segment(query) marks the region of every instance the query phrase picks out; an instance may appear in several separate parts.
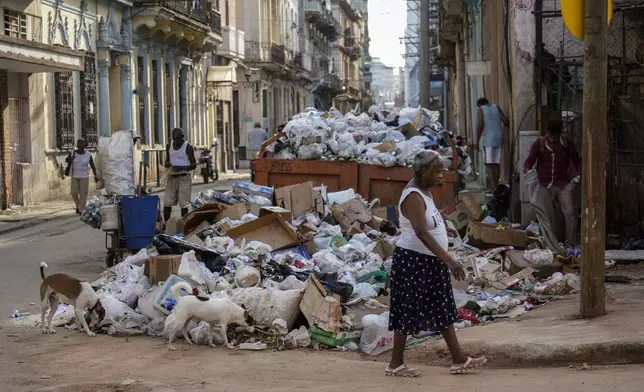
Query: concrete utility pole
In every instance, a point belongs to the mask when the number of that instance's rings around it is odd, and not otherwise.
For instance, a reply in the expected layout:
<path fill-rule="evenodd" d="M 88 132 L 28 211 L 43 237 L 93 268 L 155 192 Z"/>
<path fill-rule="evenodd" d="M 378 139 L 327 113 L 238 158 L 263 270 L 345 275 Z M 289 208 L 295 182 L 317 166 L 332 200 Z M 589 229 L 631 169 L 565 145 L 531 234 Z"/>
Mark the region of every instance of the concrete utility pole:
<path fill-rule="evenodd" d="M 430 47 L 430 7 L 429 0 L 420 0 L 420 54 L 419 75 L 420 105 L 425 108 L 429 108 L 430 104 L 431 82 L 430 75 L 431 75 L 430 52 L 431 48 Z"/>
<path fill-rule="evenodd" d="M 604 261 L 605 247 L 606 179 L 607 113 L 608 98 L 607 93 L 607 59 L 605 47 L 607 24 L 607 0 L 585 0 L 584 35 L 584 61 L 582 171 L 582 232 L 581 299 L 580 309 L 582 317 L 589 318 L 605 315 L 605 265 Z"/>

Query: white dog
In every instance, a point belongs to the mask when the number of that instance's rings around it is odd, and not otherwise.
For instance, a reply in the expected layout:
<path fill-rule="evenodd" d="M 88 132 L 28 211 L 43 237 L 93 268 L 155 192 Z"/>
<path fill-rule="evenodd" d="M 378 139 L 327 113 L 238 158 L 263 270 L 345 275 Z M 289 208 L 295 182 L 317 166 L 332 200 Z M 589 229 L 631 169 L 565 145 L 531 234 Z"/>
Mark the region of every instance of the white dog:
<path fill-rule="evenodd" d="M 76 321 L 89 336 L 95 336 L 95 333 L 91 332 L 83 314 L 85 309 L 90 310 L 92 317 L 90 323 L 93 327 L 102 321 L 105 315 L 105 311 L 102 305 L 99 297 L 89 283 L 80 281 L 66 274 L 55 274 L 45 277 L 44 269 L 49 267 L 45 262 L 40 262 L 40 272 L 42 281 L 40 289 L 42 334 L 48 333 L 53 334 L 57 331 L 51 327 L 52 320 L 60 302 L 73 306 L 76 317 Z M 48 317 L 47 324 L 45 324 L 45 315 L 48 301 L 50 305 L 50 311 Z"/>
<path fill-rule="evenodd" d="M 193 293 L 191 286 L 185 282 L 179 282 L 172 287 L 172 293 L 177 302 L 174 309 L 175 315 L 175 325 L 169 335 L 169 350 L 174 352 L 175 348 L 172 345 L 174 339 L 180 330 L 188 344 L 193 345 L 187 333 L 187 327 L 191 320 L 195 319 L 209 323 L 209 343 L 210 347 L 215 347 L 213 340 L 213 331 L 215 325 L 219 325 L 221 330 L 222 337 L 226 346 L 230 349 L 234 349 L 234 346 L 229 343 L 227 337 L 227 326 L 230 324 L 236 324 L 242 326 L 248 326 L 252 321 L 244 307 L 236 304 L 227 298 L 210 298 L 193 295 L 179 296 L 182 289 L 189 293 Z"/>

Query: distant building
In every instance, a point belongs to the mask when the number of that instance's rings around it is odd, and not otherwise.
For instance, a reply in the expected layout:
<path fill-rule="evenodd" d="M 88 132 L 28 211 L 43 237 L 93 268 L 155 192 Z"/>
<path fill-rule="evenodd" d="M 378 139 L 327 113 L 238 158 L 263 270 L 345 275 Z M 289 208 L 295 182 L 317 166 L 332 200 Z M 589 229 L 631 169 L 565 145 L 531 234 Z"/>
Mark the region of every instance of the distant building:
<path fill-rule="evenodd" d="M 373 80 L 371 84 L 372 100 L 374 104 L 384 107 L 386 102 L 395 102 L 397 93 L 400 89 L 400 79 L 398 75 L 399 70 L 395 67 L 386 65 L 378 57 L 372 57 L 371 70 L 373 76 Z"/>

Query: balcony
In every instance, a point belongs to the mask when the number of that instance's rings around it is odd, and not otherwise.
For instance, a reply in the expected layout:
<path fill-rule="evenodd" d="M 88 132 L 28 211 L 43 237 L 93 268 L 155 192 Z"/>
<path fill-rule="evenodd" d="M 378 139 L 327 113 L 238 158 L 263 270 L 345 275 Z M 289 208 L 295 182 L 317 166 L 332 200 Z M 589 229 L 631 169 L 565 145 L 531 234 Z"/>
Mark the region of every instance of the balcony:
<path fill-rule="evenodd" d="M 452 42 L 457 42 L 463 25 L 463 0 L 441 0 L 441 8 L 439 14 L 439 28 L 441 37 Z"/>
<path fill-rule="evenodd" d="M 42 19 L 35 15 L 5 7 L 0 7 L 0 16 L 2 20 L 0 27 L 0 69 L 5 69 L 14 72 L 25 72 L 29 73 L 50 72 L 83 71 L 83 53 L 64 47 L 43 42 L 43 26 Z"/>
<path fill-rule="evenodd" d="M 245 43 L 244 39 L 245 35 L 244 32 L 233 27 L 225 26 L 222 30 L 222 34 L 223 42 L 217 50 L 217 54 L 227 58 L 244 60 L 245 56 Z"/>
<path fill-rule="evenodd" d="M 255 41 L 245 41 L 245 62 L 249 64 L 254 64 L 275 70 L 279 70 L 284 68 L 286 64 L 286 58 L 285 49 L 283 46 L 266 43 L 262 43 Z"/>
<path fill-rule="evenodd" d="M 233 66 L 209 66 L 208 69 L 207 78 L 207 82 L 217 84 L 233 84 L 237 83 L 237 75 Z"/>
<path fill-rule="evenodd" d="M 336 20 L 331 11 L 326 8 L 322 0 L 304 0 L 304 9 L 305 15 L 308 21 L 313 24 L 324 34 L 329 37 L 335 37 L 340 31 L 340 23 Z"/>
<path fill-rule="evenodd" d="M 350 3 L 349 0 L 339 0 L 340 6 L 342 10 L 343 10 L 345 14 L 351 21 L 356 22 L 360 17 L 359 15 Z"/>
<path fill-rule="evenodd" d="M 196 1 L 176 0 L 161 0 L 157 1 L 143 0 L 134 0 L 134 5 L 132 26 L 134 34 L 151 35 L 150 31 L 162 30 L 164 38 L 160 38 L 164 43 L 173 38 L 178 41 L 187 40 L 190 48 L 205 52 L 214 51 L 222 42 L 221 13 L 213 7 L 213 1 L 207 0 Z"/>
<path fill-rule="evenodd" d="M 296 53 L 293 58 L 293 67 L 299 69 L 303 69 L 303 57 L 302 53 Z"/>

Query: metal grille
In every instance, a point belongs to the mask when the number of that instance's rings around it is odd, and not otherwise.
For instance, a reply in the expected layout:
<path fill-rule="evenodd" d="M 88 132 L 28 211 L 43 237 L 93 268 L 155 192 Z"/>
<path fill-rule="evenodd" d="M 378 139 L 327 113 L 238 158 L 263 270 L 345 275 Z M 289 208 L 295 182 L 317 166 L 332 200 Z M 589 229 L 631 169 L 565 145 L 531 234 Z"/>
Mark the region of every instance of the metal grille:
<path fill-rule="evenodd" d="M 16 38 L 27 39 L 27 15 L 13 10 L 8 9 L 4 9 L 3 15 L 4 23 L 4 35 L 10 36 Z"/>
<path fill-rule="evenodd" d="M 70 150 L 74 148 L 75 137 L 74 130 L 74 113 L 73 90 L 73 72 L 56 72 L 54 74 L 56 125 L 56 147 L 61 150 Z"/>
<path fill-rule="evenodd" d="M 606 45 L 608 60 L 608 85 L 609 119 L 608 158 L 606 170 L 607 178 L 607 222 L 610 233 L 626 232 L 644 220 L 644 0 L 637 4 L 630 2 L 628 7 L 615 8 L 614 15 L 607 32 Z M 584 49 L 583 42 L 572 37 L 563 23 L 560 10 L 561 0 L 536 0 L 536 45 L 537 106 L 542 116 L 541 132 L 550 118 L 559 118 L 563 120 L 570 137 L 580 146 L 582 137 L 581 131 L 583 102 L 583 71 Z"/>
<path fill-rule="evenodd" d="M 96 65 L 95 56 L 93 52 L 86 52 L 84 59 L 84 70 L 80 75 L 81 116 L 81 133 L 87 144 L 88 148 L 98 148 L 97 113 Z"/>
<path fill-rule="evenodd" d="M 159 130 L 160 125 L 158 117 L 159 105 L 159 98 L 158 79 L 160 76 L 157 71 L 157 61 L 152 59 L 152 86 L 153 108 L 153 114 L 154 134 L 152 138 L 155 144 L 159 144 L 161 142 L 158 140 Z"/>
<path fill-rule="evenodd" d="M 171 94 L 172 94 L 171 83 L 174 83 L 170 78 L 170 70 L 171 64 L 167 63 L 165 65 L 165 75 L 164 79 L 165 85 L 165 89 L 166 115 L 167 139 L 171 141 L 171 128 L 173 125 L 171 121 L 171 113 L 173 109 L 172 103 L 172 99 Z"/>
<path fill-rule="evenodd" d="M 148 140 L 147 131 L 145 128 L 145 103 L 143 95 L 139 92 L 137 95 L 137 104 L 139 124 L 139 135 L 141 138 L 141 144 L 147 144 Z M 137 58 L 137 82 L 139 83 L 143 82 L 144 78 L 143 67 L 143 57 L 139 56 Z"/>

